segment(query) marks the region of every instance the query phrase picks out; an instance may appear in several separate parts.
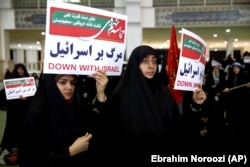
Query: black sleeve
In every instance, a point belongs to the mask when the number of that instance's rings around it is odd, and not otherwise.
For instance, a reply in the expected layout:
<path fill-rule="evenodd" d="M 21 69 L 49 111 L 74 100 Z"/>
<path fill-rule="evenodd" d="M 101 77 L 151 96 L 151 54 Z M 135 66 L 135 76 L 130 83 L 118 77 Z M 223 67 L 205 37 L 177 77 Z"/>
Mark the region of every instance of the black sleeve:
<path fill-rule="evenodd" d="M 70 157 L 69 149 L 70 148 L 66 147 L 64 148 L 63 148 L 60 150 L 52 152 L 49 152 L 48 158 L 49 158 L 50 163 L 54 163 L 53 164 L 58 161 L 60 161 L 60 159 L 65 159 Z"/>
<path fill-rule="evenodd" d="M 105 114 L 107 112 L 108 108 L 109 99 L 106 99 L 105 102 L 102 102 L 98 101 L 96 97 L 95 96 L 95 100 L 94 104 L 98 110 L 100 112 L 98 113 L 102 115 Z"/>
<path fill-rule="evenodd" d="M 7 102 L 6 94 L 5 93 L 5 89 L 4 88 L 0 90 L 0 109 L 2 110 L 6 110 Z"/>

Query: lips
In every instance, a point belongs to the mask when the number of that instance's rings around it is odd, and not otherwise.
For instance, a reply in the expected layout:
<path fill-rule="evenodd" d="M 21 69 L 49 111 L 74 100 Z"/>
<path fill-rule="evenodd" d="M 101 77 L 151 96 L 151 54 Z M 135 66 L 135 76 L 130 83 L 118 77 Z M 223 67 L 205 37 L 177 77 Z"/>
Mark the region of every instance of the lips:
<path fill-rule="evenodd" d="M 150 75 L 154 75 L 154 72 L 148 72 L 145 74 Z"/>
<path fill-rule="evenodd" d="M 73 95 L 71 94 L 73 93 L 64 93 L 64 95 L 69 96 Z"/>

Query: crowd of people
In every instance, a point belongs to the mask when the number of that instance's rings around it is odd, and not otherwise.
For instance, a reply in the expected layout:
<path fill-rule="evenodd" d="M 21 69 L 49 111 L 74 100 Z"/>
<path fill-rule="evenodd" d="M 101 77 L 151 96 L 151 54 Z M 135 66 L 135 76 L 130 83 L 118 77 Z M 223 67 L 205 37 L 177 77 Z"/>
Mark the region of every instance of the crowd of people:
<path fill-rule="evenodd" d="M 17 165 L 21 167 L 40 166 L 56 166 L 60 167 L 77 166 L 95 166 L 101 162 L 108 165 L 128 165 L 139 164 L 143 166 L 152 166 L 150 155 L 158 154 L 168 156 L 172 154 L 209 153 L 246 151 L 245 146 L 249 140 L 248 111 L 250 107 L 250 83 L 249 70 L 241 61 L 234 61 L 229 64 L 228 73 L 224 70 L 222 64 L 214 60 L 208 63 L 206 71 L 206 82 L 193 92 L 185 91 L 182 104 L 183 111 L 179 111 L 179 107 L 170 93 L 168 82 L 158 68 L 161 60 L 157 51 L 148 45 L 140 45 L 133 50 L 121 76 L 113 77 L 107 76 L 105 71 L 99 70 L 88 76 L 68 74 L 43 74 L 39 77 L 34 74 L 38 88 L 34 96 L 28 97 L 22 97 L 12 100 L 7 100 L 7 119 L 1 147 L 0 163 L 7 165 Z M 28 72 L 23 64 L 17 63 L 7 79 L 11 79 L 29 76 Z M 16 161 L 8 161 L 7 155 L 16 153 Z"/>

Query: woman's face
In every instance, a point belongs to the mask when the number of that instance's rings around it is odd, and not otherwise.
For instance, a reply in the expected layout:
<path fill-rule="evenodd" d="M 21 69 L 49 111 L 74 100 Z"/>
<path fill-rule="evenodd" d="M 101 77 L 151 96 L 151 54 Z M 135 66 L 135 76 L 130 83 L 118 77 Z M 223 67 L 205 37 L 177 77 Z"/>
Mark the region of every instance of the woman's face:
<path fill-rule="evenodd" d="M 149 79 L 152 79 L 154 76 L 157 70 L 157 59 L 155 55 L 149 55 L 145 57 L 142 61 L 139 66 L 144 76 L 145 77 Z"/>
<path fill-rule="evenodd" d="M 18 67 L 17 71 L 19 76 L 23 76 L 24 74 L 24 69 L 22 67 Z"/>
<path fill-rule="evenodd" d="M 67 102 L 71 102 L 73 100 L 73 96 L 75 88 L 76 82 L 77 82 L 74 76 L 72 75 L 63 75 L 63 76 L 59 78 L 59 79 L 56 83 L 57 86 L 64 98 Z"/>
<path fill-rule="evenodd" d="M 216 74 L 220 73 L 219 72 L 219 67 L 214 67 L 213 69 L 213 73 Z"/>
<path fill-rule="evenodd" d="M 238 74 L 240 70 L 240 67 L 236 66 L 233 66 L 233 72 L 236 74 Z"/>

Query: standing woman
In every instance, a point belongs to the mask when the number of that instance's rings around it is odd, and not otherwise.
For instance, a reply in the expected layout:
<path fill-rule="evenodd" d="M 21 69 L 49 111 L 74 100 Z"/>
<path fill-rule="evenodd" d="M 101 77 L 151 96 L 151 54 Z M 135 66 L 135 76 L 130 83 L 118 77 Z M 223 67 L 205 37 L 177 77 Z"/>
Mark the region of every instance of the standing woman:
<path fill-rule="evenodd" d="M 79 92 L 78 79 L 77 75 L 55 74 L 43 74 L 43 78 L 41 80 L 36 94 L 33 100 L 27 115 L 23 131 L 23 137 L 22 144 L 20 148 L 20 167 L 29 167 L 33 166 L 40 167 L 51 167 L 88 166 L 88 165 L 93 166 L 96 161 L 92 161 L 92 156 L 95 149 L 95 143 L 97 136 L 96 134 L 98 126 L 98 113 L 83 107 L 86 106 L 81 103 L 82 97 L 82 92 Z M 98 71 L 91 76 L 96 80 L 97 98 L 97 104 L 99 111 L 101 111 L 101 107 L 104 103 L 106 97 L 105 96 L 104 90 L 107 84 L 108 80 L 104 71 Z"/>
<path fill-rule="evenodd" d="M 109 156 L 105 160 L 111 160 L 117 166 L 125 165 L 126 166 L 131 166 L 135 164 L 145 167 L 153 165 L 151 161 L 151 155 L 171 155 L 178 152 L 179 143 L 177 142 L 176 137 L 178 132 L 176 132 L 180 118 L 178 107 L 172 96 L 168 87 L 161 82 L 158 69 L 159 54 L 151 47 L 146 45 L 142 45 L 135 48 L 132 52 L 128 61 L 127 68 L 122 75 L 117 86 L 114 90 L 109 102 L 110 109 L 108 110 L 111 114 L 105 121 L 110 124 L 107 137 L 108 136 L 110 140 L 105 142 L 108 149 L 103 149 L 104 151 L 103 155 Z M 193 100 L 199 104 L 203 103 L 205 100 L 205 92 L 200 89 L 194 92 Z M 112 150 L 109 155 L 105 154 L 105 150 Z M 111 140 L 111 144 L 106 144 L 110 142 Z"/>
<path fill-rule="evenodd" d="M 113 129 L 113 142 L 111 146 L 115 147 L 113 151 L 112 158 L 117 155 L 117 161 L 127 165 L 137 164 L 137 163 L 143 166 L 150 162 L 150 155 L 154 153 L 158 154 L 162 151 L 170 151 L 174 134 L 176 124 L 179 117 L 179 112 L 178 107 L 171 95 L 169 90 L 166 85 L 161 84 L 161 83 L 158 71 L 158 54 L 152 47 L 143 45 L 137 47 L 133 50 L 128 62 L 126 71 L 123 74 L 117 86 L 114 90 L 110 100 L 110 111 L 112 111 L 112 115 L 105 120 L 112 119 L 109 123 L 111 123 L 110 129 Z"/>
<path fill-rule="evenodd" d="M 207 76 L 205 87 L 207 94 L 207 107 L 206 107 L 209 112 L 208 114 L 209 116 L 209 121 L 213 124 L 210 124 L 211 131 L 210 136 L 214 137 L 215 141 L 220 139 L 223 140 L 226 136 L 227 138 L 227 129 L 226 120 L 224 116 L 225 108 L 225 98 L 223 93 L 221 92 L 225 89 L 226 85 L 226 75 L 223 69 L 221 69 L 221 64 L 219 63 L 212 63 L 212 67 Z"/>
<path fill-rule="evenodd" d="M 18 99 L 7 100 L 7 109 L 6 124 L 2 141 L 1 145 L 3 150 L 6 149 L 8 152 L 17 151 L 21 138 L 21 129 L 24 123 L 24 120 L 30 104 L 31 103 L 32 97 L 21 97 Z M 14 69 L 8 79 L 14 79 L 18 78 L 29 77 L 29 75 L 25 66 L 24 64 L 19 63 L 14 66 Z M 15 164 L 16 163 L 12 164 L 15 165 Z"/>
<path fill-rule="evenodd" d="M 228 78 L 224 92 L 227 99 L 226 112 L 226 117 L 228 124 L 229 127 L 234 138 L 237 139 L 239 136 L 239 131 L 241 131 L 241 126 L 243 116 L 242 113 L 239 108 L 243 107 L 242 106 L 242 102 L 245 98 L 249 89 L 250 88 L 246 86 L 235 89 L 230 90 L 230 88 L 232 88 L 243 85 L 244 84 L 250 83 L 246 75 L 243 70 L 244 70 L 242 66 L 239 62 L 234 62 L 231 66 Z"/>

